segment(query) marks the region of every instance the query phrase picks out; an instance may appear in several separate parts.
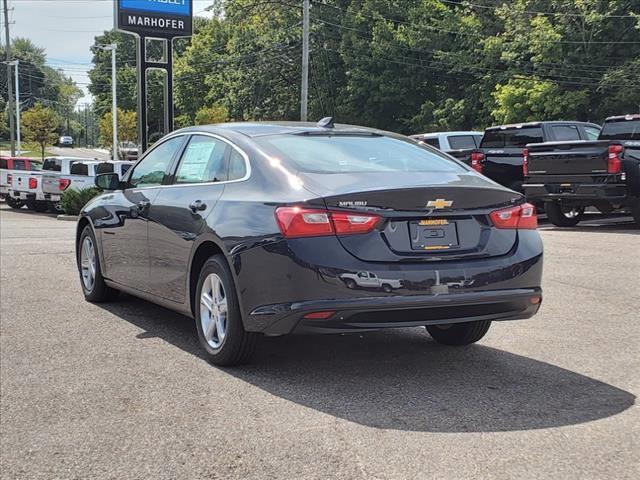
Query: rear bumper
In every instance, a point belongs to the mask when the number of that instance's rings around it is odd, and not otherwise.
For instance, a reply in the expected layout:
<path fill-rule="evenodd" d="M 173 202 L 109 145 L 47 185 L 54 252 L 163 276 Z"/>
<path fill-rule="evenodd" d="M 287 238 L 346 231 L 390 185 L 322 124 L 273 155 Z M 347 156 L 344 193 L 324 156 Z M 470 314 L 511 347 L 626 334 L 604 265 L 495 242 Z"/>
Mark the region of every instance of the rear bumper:
<path fill-rule="evenodd" d="M 364 262 L 346 252 L 335 238 L 327 237 L 275 243 L 246 250 L 230 258 L 246 330 L 273 335 L 303 332 L 325 333 L 472 321 L 481 319 L 500 320 L 528 318 L 537 312 L 539 304 L 531 303 L 531 297 L 541 297 L 541 283 L 543 256 L 541 239 L 536 231 L 520 231 L 517 244 L 509 254 L 497 257 L 436 262 Z M 367 286 L 348 281 L 355 272 L 366 272 L 375 274 L 385 286 Z M 305 320 L 304 315 L 316 312 L 336 312 L 324 320 Z"/>
<path fill-rule="evenodd" d="M 530 318 L 538 311 L 542 296 L 542 289 L 536 288 L 434 295 L 372 297 L 336 300 L 321 300 L 273 305 L 256 310 L 250 315 L 253 317 L 275 313 L 279 316 L 279 320 L 261 331 L 266 334 L 307 333 L 340 333 L 387 328 L 412 327 L 428 325 L 457 323 L 481 320 L 513 320 Z M 335 311 L 331 317 L 321 320 L 303 318 L 307 313 Z"/>
<path fill-rule="evenodd" d="M 580 203 L 601 202 L 622 203 L 628 198 L 626 183 L 604 183 L 600 184 L 588 183 L 525 183 L 523 187 L 525 195 L 529 201 L 535 202 L 560 200 L 573 203 Z"/>

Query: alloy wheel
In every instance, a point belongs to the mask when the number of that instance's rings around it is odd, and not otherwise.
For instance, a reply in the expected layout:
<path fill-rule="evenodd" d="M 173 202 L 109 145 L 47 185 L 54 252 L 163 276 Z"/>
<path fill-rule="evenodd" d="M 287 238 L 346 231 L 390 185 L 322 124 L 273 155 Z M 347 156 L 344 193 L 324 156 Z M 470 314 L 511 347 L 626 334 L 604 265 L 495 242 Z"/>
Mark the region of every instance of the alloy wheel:
<path fill-rule="evenodd" d="M 96 263 L 95 249 L 91 238 L 88 236 L 83 239 L 81 254 L 81 270 L 83 285 L 88 292 L 90 292 L 94 289 L 97 268 Z"/>
<path fill-rule="evenodd" d="M 200 320 L 203 334 L 210 347 L 217 349 L 221 347 L 224 341 L 226 336 L 228 312 L 227 298 L 221 278 L 217 274 L 213 273 L 207 276 L 202 286 L 200 298 Z"/>

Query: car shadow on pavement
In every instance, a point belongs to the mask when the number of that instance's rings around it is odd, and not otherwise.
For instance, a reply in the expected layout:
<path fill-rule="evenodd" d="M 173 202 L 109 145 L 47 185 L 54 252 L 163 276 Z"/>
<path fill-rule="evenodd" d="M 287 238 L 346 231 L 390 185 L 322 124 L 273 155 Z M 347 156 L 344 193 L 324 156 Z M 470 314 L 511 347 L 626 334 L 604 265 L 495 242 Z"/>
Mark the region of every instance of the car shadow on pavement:
<path fill-rule="evenodd" d="M 622 412 L 634 404 L 635 396 L 621 389 L 586 376 L 543 362 L 479 344 L 457 348 L 441 346 L 431 340 L 423 328 L 380 331 L 360 334 L 264 338 L 260 343 L 254 360 L 250 365 L 221 369 L 230 375 L 281 398 L 327 414 L 370 427 L 395 430 L 441 432 L 482 432 L 528 430 L 573 425 L 605 418 Z M 126 297 L 126 301 L 102 305 L 105 309 L 144 330 L 137 338 L 158 337 L 200 358 L 204 358 L 197 341 L 193 320 L 140 300 Z"/>

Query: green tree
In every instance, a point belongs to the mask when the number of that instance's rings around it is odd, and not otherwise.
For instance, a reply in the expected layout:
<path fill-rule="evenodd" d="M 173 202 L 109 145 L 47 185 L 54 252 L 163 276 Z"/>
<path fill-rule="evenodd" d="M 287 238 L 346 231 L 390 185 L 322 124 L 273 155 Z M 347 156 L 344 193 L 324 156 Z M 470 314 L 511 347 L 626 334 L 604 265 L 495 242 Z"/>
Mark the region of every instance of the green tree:
<path fill-rule="evenodd" d="M 124 147 L 128 142 L 137 142 L 137 114 L 133 111 L 128 111 L 118 108 L 117 113 L 118 129 L 118 144 Z M 102 117 L 100 121 L 100 144 L 111 149 L 113 145 L 113 133 L 112 112 L 107 112 Z"/>
<path fill-rule="evenodd" d="M 204 107 L 199 110 L 198 111 L 195 116 L 195 124 L 200 125 L 213 124 L 226 122 L 229 117 L 229 113 L 226 107 L 219 104 L 215 104 L 209 107 Z"/>
<path fill-rule="evenodd" d="M 58 116 L 52 109 L 44 107 L 40 104 L 36 104 L 34 107 L 27 111 L 22 116 L 22 125 L 26 141 L 32 141 L 38 143 L 41 149 L 41 157 L 44 160 L 46 146 L 55 143 L 57 136 L 57 130 L 59 122 Z"/>

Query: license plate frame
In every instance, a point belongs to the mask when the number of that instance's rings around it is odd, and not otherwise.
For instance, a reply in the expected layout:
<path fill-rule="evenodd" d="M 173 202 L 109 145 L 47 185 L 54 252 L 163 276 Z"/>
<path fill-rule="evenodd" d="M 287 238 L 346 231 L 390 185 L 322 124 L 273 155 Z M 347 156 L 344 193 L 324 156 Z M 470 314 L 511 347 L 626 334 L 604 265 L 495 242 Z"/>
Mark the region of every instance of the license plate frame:
<path fill-rule="evenodd" d="M 440 251 L 452 249 L 459 247 L 459 239 L 456 221 L 445 219 L 421 219 L 421 220 L 410 222 L 410 233 L 411 249 L 419 251 Z"/>

